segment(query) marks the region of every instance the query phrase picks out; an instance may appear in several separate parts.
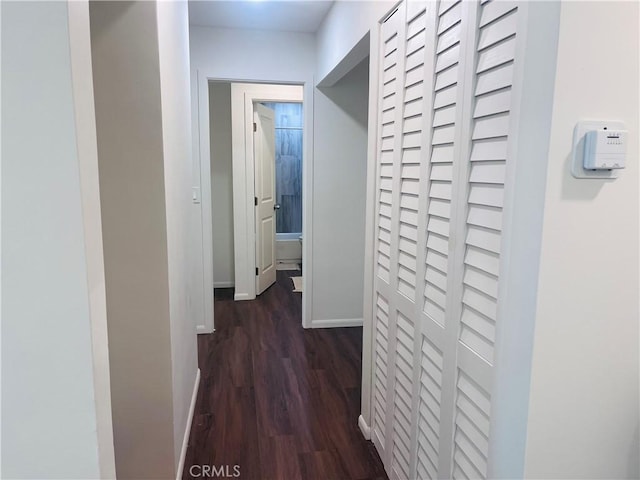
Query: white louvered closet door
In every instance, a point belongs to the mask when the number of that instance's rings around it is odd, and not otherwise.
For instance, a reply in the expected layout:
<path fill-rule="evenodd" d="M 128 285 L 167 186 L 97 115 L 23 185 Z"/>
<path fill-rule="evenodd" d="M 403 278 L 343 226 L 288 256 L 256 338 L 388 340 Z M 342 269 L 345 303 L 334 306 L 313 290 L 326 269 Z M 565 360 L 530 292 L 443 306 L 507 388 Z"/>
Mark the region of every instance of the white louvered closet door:
<path fill-rule="evenodd" d="M 375 242 L 376 248 L 374 253 L 375 293 L 373 341 L 372 424 L 372 440 L 386 464 L 387 426 L 392 423 L 388 417 L 389 390 L 388 385 L 391 372 L 390 365 L 392 357 L 389 353 L 393 345 L 390 339 L 392 322 L 395 321 L 390 300 L 390 279 L 392 250 L 397 248 L 392 239 L 392 209 L 394 192 L 393 179 L 396 134 L 397 90 L 399 82 L 398 21 L 400 14 L 397 10 L 390 15 L 386 22 L 381 26 L 379 55 L 380 61 L 380 86 L 378 90 L 378 119 L 377 188 L 375 228 L 377 237 Z"/>
<path fill-rule="evenodd" d="M 463 171 L 465 206 L 460 243 L 464 251 L 461 271 L 462 279 L 457 348 L 458 367 L 455 393 L 453 478 L 486 478 L 490 434 L 491 398 L 495 341 L 498 324 L 497 309 L 502 226 L 502 215 L 509 134 L 513 119 L 510 114 L 514 67 L 518 8 L 513 2 L 493 1 L 477 5 L 472 18 L 478 26 L 477 32 L 472 39 L 470 57 L 474 59 L 471 72 L 469 108 L 470 116 L 470 151 L 464 153 L 464 162 L 467 168 Z"/>
<path fill-rule="evenodd" d="M 372 438 L 392 479 L 486 478 L 489 446 L 495 332 L 501 321 L 497 316 L 504 188 L 510 129 L 514 120 L 510 114 L 517 36 L 517 4 L 504 1 L 404 1 L 381 25 L 379 40 L 378 132 L 375 273 L 372 404 Z"/>

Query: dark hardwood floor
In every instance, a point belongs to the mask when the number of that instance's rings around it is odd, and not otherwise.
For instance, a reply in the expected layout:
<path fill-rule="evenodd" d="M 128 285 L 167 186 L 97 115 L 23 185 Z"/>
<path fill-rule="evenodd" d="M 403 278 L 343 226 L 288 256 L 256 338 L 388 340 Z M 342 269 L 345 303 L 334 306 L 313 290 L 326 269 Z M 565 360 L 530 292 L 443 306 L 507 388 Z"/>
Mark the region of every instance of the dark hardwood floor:
<path fill-rule="evenodd" d="M 184 469 L 184 479 L 203 478 L 204 471 L 220 474 L 217 478 L 233 478 L 250 479 L 317 480 L 350 479 L 387 479 L 382 464 L 372 444 L 364 439 L 357 425 L 360 407 L 362 328 L 351 328 L 304 330 L 301 326 L 301 294 L 292 292 L 291 277 L 301 272 L 277 271 L 277 282 L 254 301 L 233 302 L 233 289 L 216 290 L 215 303 L 216 333 L 197 337 L 201 381 Z"/>

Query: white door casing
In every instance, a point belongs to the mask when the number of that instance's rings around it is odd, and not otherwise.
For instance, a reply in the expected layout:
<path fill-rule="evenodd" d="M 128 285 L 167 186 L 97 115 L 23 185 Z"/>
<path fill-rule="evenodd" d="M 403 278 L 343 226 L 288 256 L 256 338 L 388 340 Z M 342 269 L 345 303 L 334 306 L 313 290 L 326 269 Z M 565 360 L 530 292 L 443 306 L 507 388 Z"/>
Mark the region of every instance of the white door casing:
<path fill-rule="evenodd" d="M 257 102 L 254 106 L 254 129 L 255 213 L 256 295 L 261 294 L 276 281 L 275 254 L 276 216 L 275 200 L 275 112 Z"/>
<path fill-rule="evenodd" d="M 311 188 L 309 184 L 310 169 L 305 164 L 312 152 L 306 136 L 309 132 L 309 125 L 313 120 L 308 114 L 307 105 L 312 102 L 312 98 L 303 97 L 303 87 L 299 85 L 288 85 L 232 83 L 232 142 L 234 238 L 235 300 L 250 300 L 256 298 L 255 217 L 254 144 L 253 124 L 254 120 L 254 104 L 264 102 L 304 102 L 305 114 L 303 140 L 303 182 L 306 188 L 303 192 L 303 234 L 305 238 L 303 245 L 303 268 L 309 268 L 310 252 L 304 258 L 305 250 L 310 248 L 311 238 L 307 238 L 312 226 L 309 221 Z M 310 298 L 313 290 L 309 288 L 310 280 L 305 275 L 304 288 L 306 292 L 303 296 L 303 325 L 310 317 Z"/>

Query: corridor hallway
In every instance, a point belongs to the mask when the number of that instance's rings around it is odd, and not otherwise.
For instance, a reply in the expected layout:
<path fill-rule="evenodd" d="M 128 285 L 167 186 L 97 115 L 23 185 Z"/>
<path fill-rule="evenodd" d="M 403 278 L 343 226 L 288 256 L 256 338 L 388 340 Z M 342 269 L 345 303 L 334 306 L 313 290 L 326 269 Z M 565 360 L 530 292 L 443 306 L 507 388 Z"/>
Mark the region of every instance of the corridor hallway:
<path fill-rule="evenodd" d="M 233 301 L 233 289 L 215 290 L 216 333 L 198 336 L 198 361 L 202 376 L 184 468 L 184 479 L 205 477 L 205 471 L 221 473 L 217 478 L 232 477 L 238 472 L 241 479 L 325 480 L 340 479 L 387 479 L 382 464 L 372 444 L 364 439 L 357 424 L 360 407 L 362 328 L 347 328 L 304 330 L 301 325 L 301 294 L 293 293 L 290 277 L 300 272 L 277 271 L 277 282 L 256 300 L 237 302 Z"/>

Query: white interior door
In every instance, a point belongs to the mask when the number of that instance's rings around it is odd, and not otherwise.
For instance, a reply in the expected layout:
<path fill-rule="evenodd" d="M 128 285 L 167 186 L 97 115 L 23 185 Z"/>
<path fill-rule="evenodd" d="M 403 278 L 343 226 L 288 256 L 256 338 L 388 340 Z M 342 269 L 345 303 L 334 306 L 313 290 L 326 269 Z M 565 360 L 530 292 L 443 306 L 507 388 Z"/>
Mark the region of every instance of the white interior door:
<path fill-rule="evenodd" d="M 254 152 L 255 174 L 255 221 L 256 243 L 256 294 L 259 295 L 276 281 L 275 238 L 276 232 L 275 201 L 275 114 L 273 110 L 256 103 L 254 107 Z"/>

